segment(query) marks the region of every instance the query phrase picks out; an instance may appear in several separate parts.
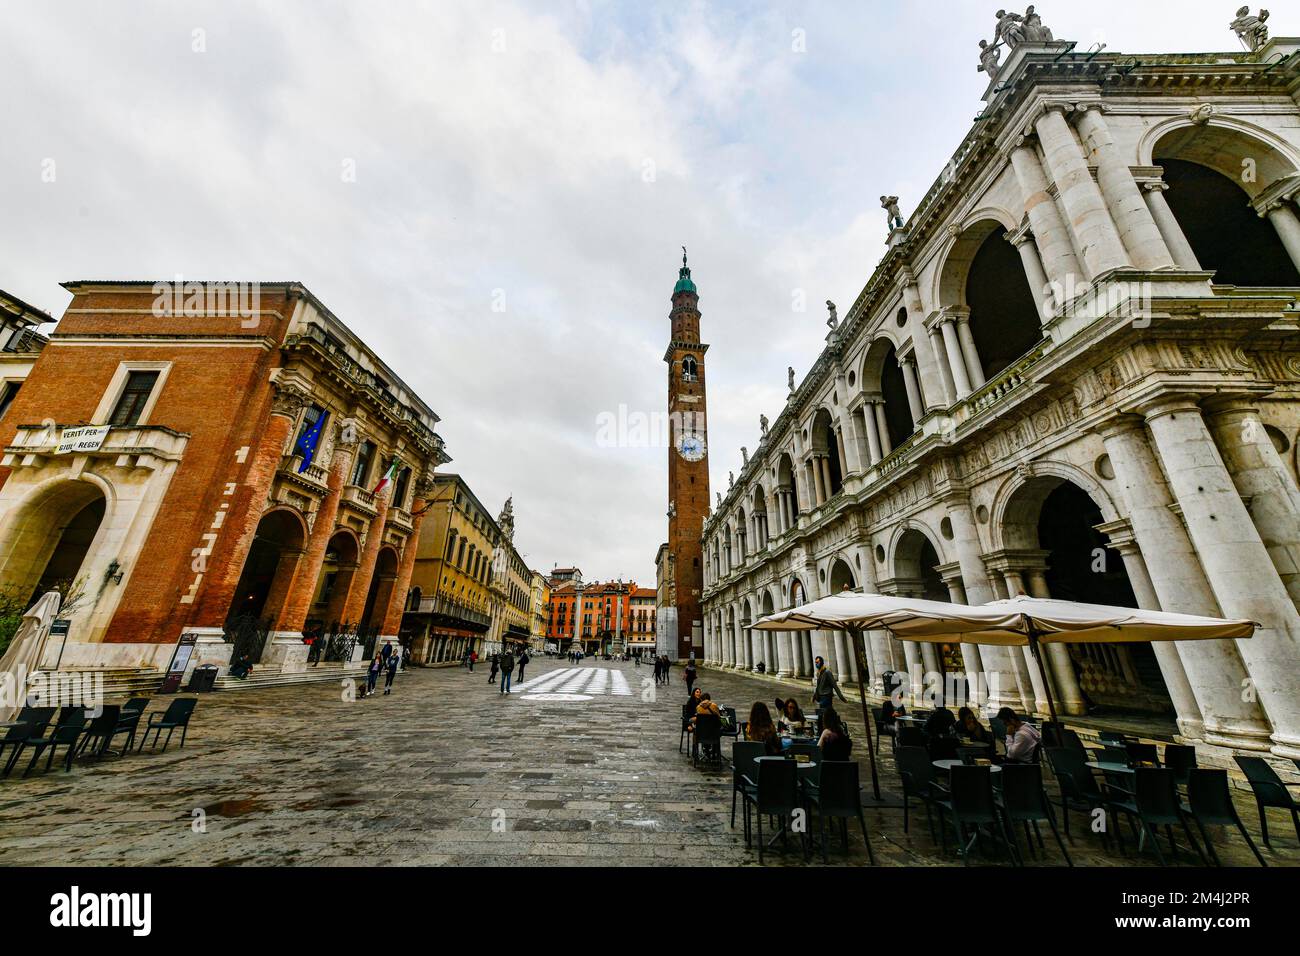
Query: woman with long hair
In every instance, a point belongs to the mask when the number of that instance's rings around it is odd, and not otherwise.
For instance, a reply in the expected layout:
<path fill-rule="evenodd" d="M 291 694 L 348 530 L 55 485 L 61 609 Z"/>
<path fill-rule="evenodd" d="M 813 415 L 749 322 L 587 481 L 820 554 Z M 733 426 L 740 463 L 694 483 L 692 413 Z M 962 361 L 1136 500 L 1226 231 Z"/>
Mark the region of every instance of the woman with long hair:
<path fill-rule="evenodd" d="M 780 755 L 782 749 L 776 728 L 767 705 L 760 701 L 756 701 L 752 706 L 746 728 L 746 737 L 748 741 L 764 743 L 767 755 L 772 756 Z"/>
<path fill-rule="evenodd" d="M 823 730 L 818 742 L 823 760 L 846 761 L 850 759 L 852 743 L 838 714 L 834 709 L 826 709 L 822 715 L 822 722 Z"/>

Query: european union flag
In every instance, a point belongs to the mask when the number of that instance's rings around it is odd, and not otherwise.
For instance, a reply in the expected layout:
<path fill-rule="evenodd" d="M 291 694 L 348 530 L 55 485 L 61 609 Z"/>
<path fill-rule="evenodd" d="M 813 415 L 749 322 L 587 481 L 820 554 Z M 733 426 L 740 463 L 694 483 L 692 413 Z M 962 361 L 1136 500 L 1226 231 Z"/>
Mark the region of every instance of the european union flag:
<path fill-rule="evenodd" d="M 321 433 L 329 413 L 322 410 L 319 416 L 313 425 L 300 435 L 294 449 L 294 454 L 302 454 L 303 460 L 298 470 L 299 474 L 303 472 L 311 465 L 318 446 Z"/>

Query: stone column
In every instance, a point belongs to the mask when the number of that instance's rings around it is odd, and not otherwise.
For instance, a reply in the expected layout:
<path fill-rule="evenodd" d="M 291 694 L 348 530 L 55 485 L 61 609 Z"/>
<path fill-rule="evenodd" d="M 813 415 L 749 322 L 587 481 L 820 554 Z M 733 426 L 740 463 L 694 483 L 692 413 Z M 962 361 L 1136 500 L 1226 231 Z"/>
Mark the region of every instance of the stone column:
<path fill-rule="evenodd" d="M 953 545 L 958 556 L 964 590 L 969 603 L 973 605 L 985 604 L 994 599 L 995 594 L 984 564 L 980 542 L 968 497 L 964 493 L 950 495 L 944 503 L 953 528 Z M 990 693 L 990 704 L 995 708 L 1005 705 L 1023 711 L 1025 704 L 1019 693 L 1015 669 L 1009 653 L 1012 649 L 994 646 L 981 646 L 981 662 L 986 670 Z"/>
<path fill-rule="evenodd" d="M 1080 684 L 1073 666 L 1070 650 L 1065 644 L 1049 643 L 1040 646 L 1050 673 L 1052 687 L 1055 693 L 1055 701 L 1059 714 L 1074 716 L 1085 715 L 1087 711 Z M 1043 568 L 1030 568 L 1028 572 L 1029 593 L 1036 598 L 1051 598 Z"/>
<path fill-rule="evenodd" d="M 1102 105 L 1095 103 L 1087 106 L 1078 120 L 1078 129 L 1084 143 L 1095 159 L 1098 185 L 1119 233 L 1120 239 L 1137 268 L 1149 271 L 1175 268 L 1174 259 L 1134 179 L 1129 165 L 1120 154 L 1102 112 Z"/>
<path fill-rule="evenodd" d="M 403 612 L 405 607 L 417 552 L 420 530 L 424 520 L 426 510 L 435 489 L 431 481 L 422 479 L 417 482 L 411 509 L 412 519 L 412 529 L 403 547 L 396 580 L 388 608 L 385 614 L 381 631 L 381 638 L 395 638 L 399 635 Z"/>
<path fill-rule="evenodd" d="M 958 339 L 972 388 L 977 390 L 984 385 L 986 381 L 970 325 L 970 316 L 968 310 L 963 309 L 955 312 Z"/>
<path fill-rule="evenodd" d="M 790 632 L 777 632 L 777 654 L 778 666 L 777 677 L 791 677 L 795 671 L 793 663 L 792 645 Z"/>
<path fill-rule="evenodd" d="M 1017 648 L 1010 649 L 1012 653 L 1019 653 L 1023 661 L 1024 673 L 1027 674 L 1034 698 L 1034 709 L 1036 713 L 1044 715 L 1049 713 L 1044 675 L 1028 645 Z M 1015 596 L 1027 593 L 1025 583 L 1019 570 L 1005 570 L 1003 574 L 1007 593 L 1011 596 Z"/>
<path fill-rule="evenodd" d="M 292 635 L 301 635 L 318 583 L 329 541 L 334 532 L 342 488 L 350 470 L 357 442 L 355 422 L 345 418 L 335 429 L 337 434 L 327 480 L 327 490 L 314 516 L 306 551 L 289 598 L 276 625 L 277 632 Z"/>
<path fill-rule="evenodd" d="M 942 406 L 947 407 L 957 400 L 958 394 L 949 363 L 948 355 L 944 338 L 938 323 L 927 327 L 927 334 L 939 373 L 943 390 L 943 399 Z"/>
<path fill-rule="evenodd" d="M 973 391 L 958 336 L 954 317 L 946 313 L 939 322 L 947 358 L 947 365 L 953 378 L 957 399 L 964 399 Z"/>
<path fill-rule="evenodd" d="M 1151 646 L 1158 662 L 1165 685 L 1175 709 L 1180 735 L 1191 740 L 1204 739 L 1204 728 L 1201 713 L 1175 642 L 1153 642 Z M 1148 610 L 1162 610 L 1140 550 L 1130 531 L 1122 534 L 1115 531 L 1107 531 L 1110 542 L 1119 552 L 1125 565 L 1125 569 L 1139 607 Z"/>
<path fill-rule="evenodd" d="M 1024 199 L 1024 207 L 1029 220 L 1040 261 L 1049 281 L 1058 289 L 1063 290 L 1077 283 L 1081 272 L 1070 235 L 1055 201 L 1049 191 L 1048 183 L 1031 137 L 1023 137 L 1009 156 Z"/>
<path fill-rule="evenodd" d="M 914 426 L 918 426 L 924 416 L 925 411 L 918 380 L 915 359 L 913 355 L 906 355 L 900 361 L 910 412 Z"/>
<path fill-rule="evenodd" d="M 821 455 L 820 461 L 822 472 L 824 492 L 824 500 L 828 500 L 835 492 L 833 485 L 832 474 L 830 467 L 830 460 L 829 455 Z"/>
<path fill-rule="evenodd" d="M 1048 107 L 1036 120 L 1035 125 L 1048 167 L 1056 186 L 1066 214 L 1067 227 L 1074 234 L 1074 246 L 1081 252 L 1089 281 L 1113 269 L 1132 267 L 1097 183 L 1094 180 L 1079 143 L 1064 116 L 1065 107 L 1053 105 Z"/>
<path fill-rule="evenodd" d="M 1300 221 L 1291 205 L 1285 202 L 1278 201 L 1269 205 L 1263 213 L 1273 225 L 1296 268 L 1300 270 Z"/>
<path fill-rule="evenodd" d="M 1273 753 L 1283 757 L 1300 757 L 1300 614 L 1292 602 L 1218 452 L 1198 406 L 1190 397 L 1172 396 L 1152 403 L 1143 410 L 1173 490 L 1211 587 L 1225 616 L 1260 622 L 1253 638 L 1237 642 L 1262 706 L 1272 724 Z"/>
<path fill-rule="evenodd" d="M 942 350 L 929 349 L 917 344 L 926 332 L 924 323 L 925 311 L 915 277 L 909 269 L 904 269 L 901 276 L 903 284 L 903 301 L 907 312 L 909 329 L 914 341 L 913 351 L 920 392 L 926 409 L 935 409 L 948 406 L 940 369 Z"/>
<path fill-rule="evenodd" d="M 1300 491 L 1266 431 L 1257 406 L 1247 397 L 1233 397 L 1208 403 L 1206 418 L 1224 462 L 1241 497 L 1250 501 L 1249 512 L 1277 571 L 1294 604 L 1300 607 Z"/>
<path fill-rule="evenodd" d="M 1016 233 L 1008 233 L 1004 236 L 1017 250 L 1021 258 L 1025 273 L 1038 309 L 1040 324 L 1051 317 L 1055 310 L 1055 300 L 1036 246 L 1032 240 L 1031 233 L 1022 230 Z"/>
<path fill-rule="evenodd" d="M 1221 613 L 1186 529 L 1172 509 L 1174 502 L 1139 418 L 1124 415 L 1106 422 L 1101 431 L 1107 454 L 1112 463 L 1137 543 L 1141 549 L 1155 594 L 1162 610 L 1218 617 Z M 1246 673 L 1236 644 L 1222 641 L 1181 642 L 1177 649 L 1203 720 L 1205 742 L 1249 750 L 1268 750 L 1269 726 L 1258 703 L 1242 699 Z"/>
<path fill-rule="evenodd" d="M 811 477 L 810 484 L 814 492 L 814 500 L 817 507 L 820 507 L 826 501 L 820 468 L 815 456 L 809 458 L 806 466 L 808 469 Z"/>
<path fill-rule="evenodd" d="M 268 421 L 247 457 L 247 466 L 242 480 L 222 503 L 224 517 L 211 555 L 208 559 L 205 583 L 191 622 L 192 627 L 220 630 L 224 625 L 282 456 L 296 417 L 305 402 L 306 394 L 295 388 L 282 388 L 273 384 Z"/>
<path fill-rule="evenodd" d="M 1168 189 L 1168 185 L 1162 181 L 1149 181 L 1144 184 L 1144 196 L 1151 215 L 1178 268 L 1182 270 L 1198 272 L 1203 270 L 1186 236 L 1164 197 L 1164 192 Z"/>
<path fill-rule="evenodd" d="M 876 418 L 879 438 L 881 445 L 882 455 L 887 457 L 892 451 L 892 443 L 890 437 L 883 399 L 874 404 L 874 411 Z"/>
<path fill-rule="evenodd" d="M 861 412 L 865 427 L 871 466 L 877 464 L 883 457 L 878 426 L 875 413 L 874 401 L 869 401 L 862 406 Z"/>
<path fill-rule="evenodd" d="M 376 511 L 369 524 L 360 559 L 341 618 L 346 623 L 361 622 L 385 528 L 391 493 L 391 484 L 373 497 Z"/>

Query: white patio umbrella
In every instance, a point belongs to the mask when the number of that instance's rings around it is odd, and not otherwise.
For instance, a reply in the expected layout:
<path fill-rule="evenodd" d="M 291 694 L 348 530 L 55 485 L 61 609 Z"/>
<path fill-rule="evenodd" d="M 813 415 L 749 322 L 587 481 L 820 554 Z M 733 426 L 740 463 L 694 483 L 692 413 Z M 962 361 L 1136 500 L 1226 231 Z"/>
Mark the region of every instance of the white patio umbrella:
<path fill-rule="evenodd" d="M 0 662 L 0 723 L 14 721 L 26 702 L 27 677 L 39 668 L 50 629 L 60 609 L 61 597 L 57 591 L 48 591 L 25 612 L 21 622 Z"/>
<path fill-rule="evenodd" d="M 1251 621 L 1221 619 L 1157 611 L 1019 596 L 975 606 L 847 591 L 805 605 L 768 615 L 753 624 L 751 629 L 776 630 L 840 629 L 851 634 L 860 671 L 867 670 L 860 633 L 864 630 L 883 629 L 904 641 L 939 643 L 964 642 L 1005 646 L 1029 646 L 1045 677 L 1044 684 L 1052 721 L 1056 721 L 1055 705 L 1040 654 L 1041 643 L 1106 643 L 1251 638 L 1257 625 Z M 871 723 L 864 692 L 862 708 L 870 745 Z M 871 764 L 877 800 L 879 793 L 873 754 Z"/>

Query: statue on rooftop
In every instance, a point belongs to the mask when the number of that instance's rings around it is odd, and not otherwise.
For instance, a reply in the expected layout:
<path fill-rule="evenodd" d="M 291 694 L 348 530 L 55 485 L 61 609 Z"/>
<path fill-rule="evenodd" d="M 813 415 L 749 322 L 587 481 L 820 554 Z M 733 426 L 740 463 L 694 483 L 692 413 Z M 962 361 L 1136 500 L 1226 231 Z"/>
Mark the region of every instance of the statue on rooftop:
<path fill-rule="evenodd" d="M 838 323 L 837 307 L 831 300 L 827 300 L 826 304 L 829 314 L 827 322 L 828 327 L 833 331 L 837 329 Z"/>
<path fill-rule="evenodd" d="M 746 446 L 741 446 L 742 460 L 742 467 L 747 467 L 749 460 L 749 455 L 748 450 Z"/>
<path fill-rule="evenodd" d="M 990 44 L 986 39 L 978 41 L 981 49 L 979 57 L 980 64 L 976 72 L 985 72 L 991 78 L 997 75 L 1001 56 L 1001 44 L 997 43 Z"/>
<path fill-rule="evenodd" d="M 880 196 L 881 207 L 887 211 L 889 229 L 903 228 L 904 222 L 899 206 L 899 197 L 895 196 Z"/>
<path fill-rule="evenodd" d="M 792 394 L 795 390 L 795 371 L 792 366 L 788 368 L 788 388 Z"/>
<path fill-rule="evenodd" d="M 1024 18 L 1015 13 L 1010 13 L 1004 10 L 999 10 L 996 14 L 997 22 L 994 38 L 994 46 L 1005 44 L 1010 50 L 1025 40 Z"/>
<path fill-rule="evenodd" d="M 1034 6 L 1030 5 L 1027 9 L 1022 22 L 1023 40 L 1029 42 L 1051 42 L 1055 39 L 1051 30 L 1043 25 L 1041 18 L 1036 12 Z"/>
<path fill-rule="evenodd" d="M 763 438 L 768 437 L 769 427 L 769 420 L 766 415 L 760 413 L 760 427 Z"/>
<path fill-rule="evenodd" d="M 1261 9 L 1258 16 L 1251 15 L 1249 6 L 1243 6 L 1237 12 L 1236 17 L 1229 25 L 1248 51 L 1255 52 L 1262 48 L 1268 40 L 1269 34 L 1269 29 L 1265 21 L 1270 17 L 1269 10 Z"/>

